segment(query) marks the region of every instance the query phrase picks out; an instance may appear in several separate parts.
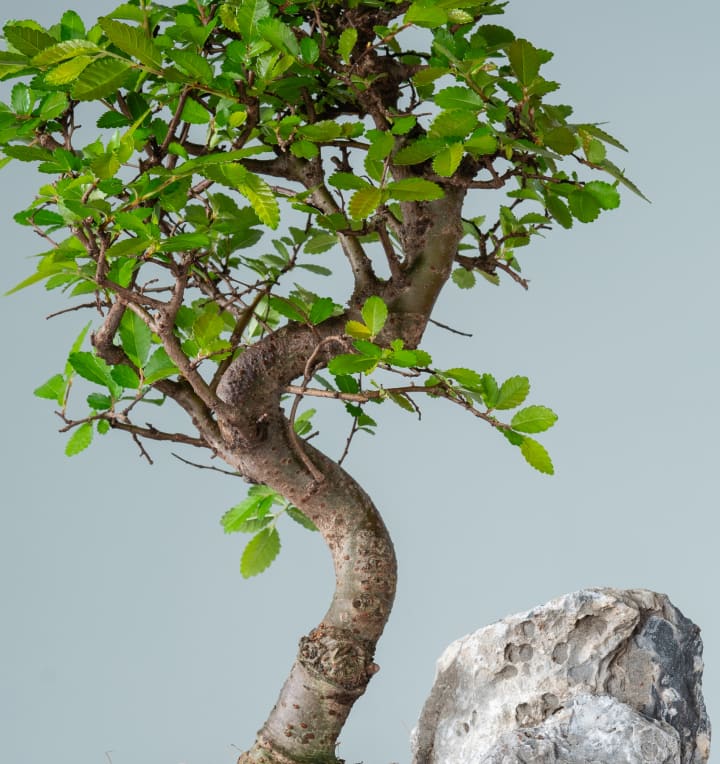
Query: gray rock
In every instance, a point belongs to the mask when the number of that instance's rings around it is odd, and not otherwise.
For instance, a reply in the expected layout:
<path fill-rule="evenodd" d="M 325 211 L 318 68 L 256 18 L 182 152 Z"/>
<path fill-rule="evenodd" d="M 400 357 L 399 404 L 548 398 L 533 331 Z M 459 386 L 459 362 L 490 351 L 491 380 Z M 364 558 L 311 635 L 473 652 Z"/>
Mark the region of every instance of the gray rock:
<path fill-rule="evenodd" d="M 710 729 L 701 691 L 702 645 L 698 629 L 665 596 L 644 590 L 591 589 L 564 596 L 530 611 L 507 618 L 452 643 L 439 659 L 435 682 L 413 735 L 413 763 L 420 764 L 702 764 L 709 759 Z"/>

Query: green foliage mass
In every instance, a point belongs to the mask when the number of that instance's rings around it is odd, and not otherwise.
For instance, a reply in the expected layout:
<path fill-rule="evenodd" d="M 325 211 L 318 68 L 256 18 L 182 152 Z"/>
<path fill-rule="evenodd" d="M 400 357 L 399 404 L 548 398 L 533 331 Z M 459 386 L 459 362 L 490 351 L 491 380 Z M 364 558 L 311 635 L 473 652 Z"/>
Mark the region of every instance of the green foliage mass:
<path fill-rule="evenodd" d="M 0 103 L 0 166 L 19 161 L 41 174 L 37 195 L 14 219 L 44 240 L 35 271 L 9 292 L 38 283 L 67 295 L 73 305 L 100 308 L 99 327 L 117 315 L 109 343 L 83 350 L 89 325 L 71 347 L 66 366 L 34 392 L 58 405 L 70 434 L 65 453 L 75 456 L 112 427 L 151 439 L 159 432 L 132 424 L 135 407 L 167 401 L 169 384 L 198 372 L 213 387 L 234 357 L 279 328 L 292 323 L 315 327 L 344 314 L 345 350 L 328 361 L 328 377 L 316 374 L 288 392 L 298 396 L 323 393 L 343 400 L 354 431 L 374 432 L 377 425 L 365 406 L 389 401 L 412 413 L 422 397 L 445 397 L 499 430 L 540 473 L 554 472 L 548 453 L 531 435 L 546 431 L 558 418 L 548 407 L 523 405 L 531 388 L 526 377 L 514 376 L 499 384 L 492 375 L 466 368 L 436 369 L 428 352 L 387 336 L 388 306 L 379 295 L 369 295 L 348 315 L 345 296 L 319 286 L 350 239 L 376 255 L 402 246 L 396 230 L 408 205 L 437 201 L 470 168 L 477 172 L 471 193 L 494 192 L 497 215 L 463 219 L 464 236 L 454 263 L 453 282 L 463 290 L 476 286 L 478 274 L 496 285 L 503 273 L 524 284 L 517 252 L 551 228 L 589 222 L 620 204 L 619 185 L 640 193 L 607 154 L 625 147 L 596 124 L 572 122 L 572 107 L 545 100 L 560 87 L 541 73 L 553 55 L 494 22 L 505 4 L 496 0 L 388 2 L 241 0 L 164 5 L 144 0 L 129 0 L 88 26 L 71 10 L 49 29 L 27 20 L 6 22 L 0 54 L 0 80 L 9 83 L 7 101 Z M 263 571 L 280 550 L 275 522 L 282 513 L 312 529 L 310 520 L 268 487 L 257 487 L 222 519 L 224 530 L 254 533 L 241 561 L 244 577 Z M 332 201 L 318 207 L 315 187 L 299 187 L 289 169 L 283 182 L 279 168 L 312 168 L 318 157 L 336 167 L 316 181 Z M 78 377 L 91 384 L 84 415 L 69 416 L 68 399 Z M 417 27 L 430 40 L 425 50 L 403 50 L 400 34 Z M 176 293 L 183 299 L 172 310 L 172 342 L 163 336 L 161 323 Z M 293 417 L 296 437 L 309 435 L 311 412 Z M 380 91 L 382 119 L 370 114 L 363 96 Z M 352 26 L 353 13 L 373 17 L 371 29 Z M 393 372 L 411 376 L 412 384 L 388 384 Z M 587 180 L 587 173 L 602 171 L 607 180 Z M 501 422 L 496 412 L 513 411 L 510 422 Z M 95 113 L 95 128 L 78 129 Z M 181 443 L 204 445 L 188 435 Z"/>

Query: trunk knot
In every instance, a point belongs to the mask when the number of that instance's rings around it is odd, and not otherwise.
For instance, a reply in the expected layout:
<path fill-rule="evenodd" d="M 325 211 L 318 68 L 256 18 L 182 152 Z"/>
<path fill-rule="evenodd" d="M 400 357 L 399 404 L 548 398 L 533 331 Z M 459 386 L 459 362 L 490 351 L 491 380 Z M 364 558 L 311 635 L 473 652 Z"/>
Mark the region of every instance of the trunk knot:
<path fill-rule="evenodd" d="M 298 660 L 308 671 L 337 687 L 362 694 L 370 678 L 377 670 L 373 662 L 374 652 L 374 644 L 359 637 L 349 630 L 322 625 L 300 640 Z"/>

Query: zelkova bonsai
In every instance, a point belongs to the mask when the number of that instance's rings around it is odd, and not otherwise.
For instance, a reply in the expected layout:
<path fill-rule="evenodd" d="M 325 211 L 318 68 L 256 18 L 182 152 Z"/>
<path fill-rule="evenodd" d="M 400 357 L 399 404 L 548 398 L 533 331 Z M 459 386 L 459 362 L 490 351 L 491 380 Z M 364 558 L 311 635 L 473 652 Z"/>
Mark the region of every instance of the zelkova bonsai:
<path fill-rule="evenodd" d="M 111 430 L 127 433 L 147 458 L 147 441 L 170 441 L 204 449 L 252 484 L 248 498 L 222 516 L 224 531 L 253 534 L 242 555 L 241 570 L 246 578 L 264 570 L 279 552 L 278 519 L 283 513 L 323 536 L 333 557 L 337 586 L 322 623 L 300 640 L 299 655 L 274 709 L 241 763 L 336 762 L 335 743 L 349 711 L 377 669 L 372 656 L 393 604 L 396 568 L 392 544 L 372 500 L 334 458 L 313 447 L 310 400 L 333 399 L 348 411 L 350 436 L 376 428 L 368 405 L 389 402 L 415 414 L 427 398 L 440 398 L 487 422 L 541 472 L 553 473 L 552 461 L 534 435 L 552 427 L 557 416 L 543 405 L 524 406 L 530 382 L 520 375 L 498 384 L 492 375 L 464 367 L 437 368 L 420 343 L 442 288 L 489 288 L 509 279 L 527 288 L 518 259 L 522 248 L 557 224 L 587 223 L 619 204 L 618 184 L 637 190 L 606 156 L 606 147 L 624 147 L 596 124 L 573 124 L 570 107 L 545 102 L 559 87 L 540 73 L 552 54 L 496 24 L 505 4 L 496 0 L 393 1 L 247 0 L 190 2 L 169 7 L 144 0 L 130 0 L 88 27 L 73 10 L 48 30 L 31 21 L 6 22 L 0 64 L 10 103 L 0 105 L 1 162 L 20 161 L 41 173 L 36 198 L 14 218 L 44 240 L 36 271 L 11 291 L 39 283 L 68 295 L 68 311 L 85 310 L 91 319 L 71 346 L 66 367 L 34 392 L 59 406 L 71 457 Z M 353 276 L 347 295 L 297 282 L 302 274 L 330 275 L 316 256 L 320 254 Z M 166 431 L 151 421 L 157 404 L 176 403 L 188 416 L 187 432 Z"/>

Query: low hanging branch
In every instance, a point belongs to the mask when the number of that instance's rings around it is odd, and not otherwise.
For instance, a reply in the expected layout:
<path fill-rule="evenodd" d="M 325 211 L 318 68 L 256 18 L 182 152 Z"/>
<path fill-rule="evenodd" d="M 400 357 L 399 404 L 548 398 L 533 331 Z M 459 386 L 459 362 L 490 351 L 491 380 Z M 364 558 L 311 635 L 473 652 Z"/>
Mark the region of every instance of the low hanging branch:
<path fill-rule="evenodd" d="M 45 248 L 35 270 L 12 293 L 39 282 L 78 301 L 51 316 L 91 310 L 91 321 L 71 340 L 66 366 L 34 391 L 59 405 L 68 456 L 76 456 L 110 430 L 128 431 L 149 463 L 145 439 L 210 449 L 230 470 L 185 463 L 241 476 L 252 485 L 245 500 L 222 516 L 224 531 L 252 534 L 241 556 L 241 574 L 254 577 L 272 563 L 280 548 L 278 524 L 284 515 L 322 534 L 333 557 L 337 590 L 319 625 L 300 640 L 299 654 L 276 705 L 240 764 L 336 763 L 336 742 L 352 706 L 378 668 L 372 656 L 395 599 L 396 566 L 392 543 L 371 499 L 341 466 L 355 438 L 378 429 L 369 412 L 387 401 L 419 416 L 418 397 L 443 398 L 489 424 L 538 471 L 551 475 L 554 464 L 535 437 L 558 419 L 548 407 L 525 404 L 531 384 L 520 374 L 500 382 L 467 359 L 448 369 L 438 366 L 422 343 L 428 322 L 469 338 L 431 317 L 444 287 L 467 289 L 506 277 L 528 289 L 519 261 L 524 247 L 551 228 L 589 222 L 619 205 L 619 184 L 639 192 L 606 155 L 624 146 L 597 125 L 570 122 L 571 109 L 545 100 L 558 86 L 541 73 L 552 54 L 496 24 L 505 3 L 495 0 L 451 5 L 404 1 L 272 4 L 264 0 L 163 5 L 150 2 L 124 4 L 88 27 L 73 10 L 48 30 L 30 21 L 5 23 L 0 78 L 13 81 L 9 104 L 1 104 L 0 165 L 16 160 L 43 171 L 43 186 L 15 219 L 39 235 Z M 340 402 L 351 419 L 350 434 L 338 463 L 308 442 L 315 432 L 306 400 Z M 144 423 L 143 408 L 173 402 L 186 414 L 189 434 Z M 402 50 L 414 28 L 433 43 L 422 50 Z M 87 144 L 77 126 L 96 118 L 97 137 Z M 345 262 L 345 278 L 320 282 Z M 387 386 L 388 374 L 401 375 L 406 384 Z"/>

